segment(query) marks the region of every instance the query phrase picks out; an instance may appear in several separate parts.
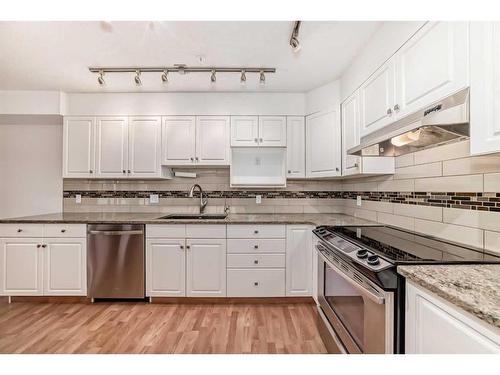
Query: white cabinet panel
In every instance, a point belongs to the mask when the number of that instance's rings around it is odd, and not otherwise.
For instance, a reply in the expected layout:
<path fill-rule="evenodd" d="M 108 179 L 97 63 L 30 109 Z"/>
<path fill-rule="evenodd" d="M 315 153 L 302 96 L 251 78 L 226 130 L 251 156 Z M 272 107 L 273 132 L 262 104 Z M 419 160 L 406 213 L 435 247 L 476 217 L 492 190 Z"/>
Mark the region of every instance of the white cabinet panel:
<path fill-rule="evenodd" d="M 323 177 L 332 177 L 341 175 L 341 135 L 338 109 L 333 111 L 322 112 L 312 115 L 306 117 L 306 177 L 310 178 Z"/>
<path fill-rule="evenodd" d="M 257 146 L 259 139 L 259 121 L 258 116 L 231 116 L 231 146 Z"/>
<path fill-rule="evenodd" d="M 286 256 L 286 296 L 312 296 L 312 227 L 305 225 L 287 225 Z"/>
<path fill-rule="evenodd" d="M 227 267 L 230 268 L 285 268 L 285 254 L 227 254 Z"/>
<path fill-rule="evenodd" d="M 70 117 L 64 119 L 63 132 L 63 178 L 91 178 L 95 171 L 95 151 L 94 147 L 95 141 L 95 117 Z"/>
<path fill-rule="evenodd" d="M 471 155 L 483 154 L 500 152 L 500 22 L 471 22 L 470 30 L 471 82 L 470 107 L 470 128 L 471 136 L 470 141 Z"/>
<path fill-rule="evenodd" d="M 192 297 L 198 296 L 201 297 L 226 297 L 226 239 L 189 239 L 186 241 L 187 257 L 187 292 L 187 296 Z"/>
<path fill-rule="evenodd" d="M 86 224 L 44 224 L 44 237 L 54 237 L 75 238 L 85 238 L 87 235 L 87 228 Z"/>
<path fill-rule="evenodd" d="M 259 238 L 251 239 L 241 239 L 231 238 L 230 239 L 228 235 L 227 244 L 227 249 L 228 253 L 247 253 L 251 254 L 264 253 L 285 253 L 286 247 L 286 239 L 263 239 Z"/>
<path fill-rule="evenodd" d="M 229 165 L 230 151 L 230 120 L 229 116 L 198 116 L 196 119 L 196 153 L 195 160 L 198 165 Z"/>
<path fill-rule="evenodd" d="M 182 238 L 186 237 L 186 225 L 182 224 L 151 224 L 146 226 L 146 238 Z"/>
<path fill-rule="evenodd" d="M 0 239 L 0 295 L 17 296 L 27 295 L 34 296 L 43 294 L 43 249 L 41 246 L 43 242 L 42 238 L 10 239 Z"/>
<path fill-rule="evenodd" d="M 342 117 L 343 151 L 343 175 L 350 175 L 359 173 L 360 160 L 360 156 L 348 155 L 347 150 L 360 144 L 360 124 L 359 101 L 359 91 L 355 91 L 357 92 L 344 101 L 341 106 Z"/>
<path fill-rule="evenodd" d="M 305 159 L 306 161 L 305 152 L 305 118 L 302 116 L 291 116 L 287 118 L 287 178 L 305 178 Z"/>
<path fill-rule="evenodd" d="M 209 224 L 205 225 L 201 224 L 186 224 L 186 238 L 198 238 L 207 239 L 211 238 L 226 239 L 226 224 Z"/>
<path fill-rule="evenodd" d="M 50 295 L 54 296 L 61 295 L 86 296 L 87 292 L 87 288 L 86 245 L 86 238 L 49 238 L 44 240 L 44 295 Z"/>
<path fill-rule="evenodd" d="M 227 272 L 227 293 L 228 297 L 281 297 L 285 296 L 285 269 L 228 269 Z"/>
<path fill-rule="evenodd" d="M 186 264 L 185 239 L 148 239 L 146 247 L 146 296 L 173 296 L 182 297 L 186 295 Z"/>
<path fill-rule="evenodd" d="M 161 166 L 161 117 L 147 117 L 133 117 L 129 118 L 129 157 L 128 168 L 130 171 L 129 177 L 141 177 L 148 178 L 160 176 Z"/>
<path fill-rule="evenodd" d="M 270 225 L 260 224 L 249 225 L 245 224 L 228 224 L 227 227 L 227 238 L 240 238 L 247 239 L 260 238 L 264 239 L 277 238 L 286 238 L 286 229 L 285 225 L 276 224 L 276 225 L 268 224 Z"/>
<path fill-rule="evenodd" d="M 163 159 L 161 163 L 168 165 L 193 165 L 195 161 L 195 116 L 169 116 L 163 117 L 162 138 Z"/>
<path fill-rule="evenodd" d="M 266 147 L 285 147 L 287 144 L 287 131 L 286 116 L 259 116 L 259 146 Z"/>
<path fill-rule="evenodd" d="M 128 121 L 127 117 L 97 117 L 96 144 L 97 153 L 96 158 L 96 167 L 97 177 L 114 178 L 122 178 L 127 177 L 128 167 Z"/>
<path fill-rule="evenodd" d="M 360 109 L 361 131 L 361 136 L 364 136 L 387 125 L 395 120 L 395 116 L 393 110 L 395 103 L 395 58 L 393 57 L 377 70 L 360 88 Z"/>
<path fill-rule="evenodd" d="M 0 238 L 3 237 L 43 237 L 44 233 L 44 224 L 0 224 Z"/>
<path fill-rule="evenodd" d="M 392 108 L 399 116 L 403 117 L 447 96 L 467 86 L 469 81 L 468 76 L 469 63 L 468 22 L 429 22 L 412 37 L 397 53 L 397 70 L 396 107 Z"/>

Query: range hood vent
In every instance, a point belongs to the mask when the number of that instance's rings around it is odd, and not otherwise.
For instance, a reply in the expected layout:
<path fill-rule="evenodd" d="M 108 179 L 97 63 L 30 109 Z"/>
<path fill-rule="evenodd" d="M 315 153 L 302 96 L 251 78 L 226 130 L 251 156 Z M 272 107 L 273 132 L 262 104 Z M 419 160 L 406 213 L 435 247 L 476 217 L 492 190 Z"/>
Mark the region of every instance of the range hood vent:
<path fill-rule="evenodd" d="M 363 156 L 397 156 L 469 138 L 470 133 L 469 114 L 469 89 L 467 88 L 456 93 L 426 108 L 416 112 L 362 138 L 359 146 L 349 149 L 347 154 Z"/>

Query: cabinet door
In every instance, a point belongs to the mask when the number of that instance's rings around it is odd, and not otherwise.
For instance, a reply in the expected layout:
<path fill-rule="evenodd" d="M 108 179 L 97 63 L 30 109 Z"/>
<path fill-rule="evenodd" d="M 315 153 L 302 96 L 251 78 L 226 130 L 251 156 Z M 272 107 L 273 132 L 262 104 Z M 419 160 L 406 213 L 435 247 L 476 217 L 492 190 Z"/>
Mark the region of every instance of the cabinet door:
<path fill-rule="evenodd" d="M 391 122 L 395 121 L 395 116 L 393 108 L 395 104 L 395 58 L 393 57 L 376 71 L 360 88 L 360 104 L 361 136 L 364 136 L 383 127 Z"/>
<path fill-rule="evenodd" d="M 63 178 L 88 178 L 93 176 L 95 168 L 95 117 L 70 117 L 64 119 L 63 132 Z"/>
<path fill-rule="evenodd" d="M 500 22 L 471 22 L 470 41 L 471 69 L 470 122 L 470 140 L 471 154 L 483 154 L 500 152 Z"/>
<path fill-rule="evenodd" d="M 259 146 L 268 147 L 286 147 L 287 143 L 286 134 L 287 136 L 286 123 L 286 116 L 259 116 Z"/>
<path fill-rule="evenodd" d="M 258 141 L 259 121 L 258 116 L 231 116 L 231 146 L 258 146 Z"/>
<path fill-rule="evenodd" d="M 149 178 L 161 176 L 161 117 L 131 117 L 129 120 L 129 168 L 130 172 L 129 177 L 139 177 Z"/>
<path fill-rule="evenodd" d="M 196 119 L 196 151 L 195 162 L 200 165 L 229 165 L 230 145 L 230 118 L 227 116 L 198 116 Z"/>
<path fill-rule="evenodd" d="M 186 241 L 187 255 L 187 296 L 196 297 L 194 296 L 205 297 L 222 297 L 226 296 L 226 239 L 189 239 Z"/>
<path fill-rule="evenodd" d="M 287 117 L 287 178 L 304 178 L 305 176 L 305 118 L 301 116 L 294 116 L 292 117 Z"/>
<path fill-rule="evenodd" d="M 161 163 L 169 165 L 194 165 L 195 161 L 195 116 L 169 116 L 167 117 L 163 117 L 162 138 L 163 159 Z"/>
<path fill-rule="evenodd" d="M 55 296 L 60 295 L 83 296 L 87 296 L 86 259 L 86 238 L 50 238 L 44 240 L 44 277 L 44 295 L 50 295 Z"/>
<path fill-rule="evenodd" d="M 342 118 L 343 149 L 343 175 L 357 174 L 360 170 L 360 158 L 361 157 L 347 154 L 347 150 L 360 144 L 360 127 L 359 104 L 359 91 L 358 91 L 343 102 L 341 106 Z"/>
<path fill-rule="evenodd" d="M 416 111 L 468 86 L 469 58 L 469 35 L 467 22 L 429 22 L 412 37 L 408 42 L 403 45 L 396 55 L 397 63 L 397 74 L 396 105 L 393 109 L 400 116 L 404 116 Z"/>
<path fill-rule="evenodd" d="M 96 158 L 96 163 L 97 177 L 122 178 L 127 177 L 128 173 L 128 121 L 127 117 L 102 117 L 97 119 L 96 144 L 97 153 Z"/>
<path fill-rule="evenodd" d="M 333 111 L 319 113 L 306 117 L 306 178 L 341 176 L 341 140 L 339 114 L 337 110 Z"/>
<path fill-rule="evenodd" d="M 147 241 L 146 252 L 146 296 L 172 296 L 181 297 L 185 296 L 186 292 L 185 284 L 186 280 L 186 260 L 185 239 L 151 239 Z"/>
<path fill-rule="evenodd" d="M 287 225 L 287 232 L 286 259 L 286 296 L 312 296 L 312 227 L 305 225 Z"/>
<path fill-rule="evenodd" d="M 11 239 L 0 239 L 0 294 L 10 296 L 24 296 L 22 295 L 34 296 L 43 294 L 43 249 L 41 246 L 43 242 L 42 238 L 30 238 L 22 239 L 15 238 Z"/>

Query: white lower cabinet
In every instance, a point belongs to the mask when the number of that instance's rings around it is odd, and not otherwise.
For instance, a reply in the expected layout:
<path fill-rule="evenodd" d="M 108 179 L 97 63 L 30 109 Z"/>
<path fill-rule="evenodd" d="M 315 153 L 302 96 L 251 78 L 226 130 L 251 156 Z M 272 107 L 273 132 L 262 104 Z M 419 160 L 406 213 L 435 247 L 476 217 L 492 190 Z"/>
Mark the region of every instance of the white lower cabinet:
<path fill-rule="evenodd" d="M 285 271 L 284 267 L 279 269 L 227 269 L 227 278 L 228 288 L 227 293 L 228 297 L 283 297 L 285 294 Z"/>
<path fill-rule="evenodd" d="M 287 225 L 286 252 L 286 296 L 312 296 L 312 227 L 305 225 Z"/>
<path fill-rule="evenodd" d="M 433 294 L 410 282 L 406 282 L 405 351 L 409 354 L 475 354 L 500 353 L 500 330 L 494 326 L 490 326 L 468 313 Z"/>

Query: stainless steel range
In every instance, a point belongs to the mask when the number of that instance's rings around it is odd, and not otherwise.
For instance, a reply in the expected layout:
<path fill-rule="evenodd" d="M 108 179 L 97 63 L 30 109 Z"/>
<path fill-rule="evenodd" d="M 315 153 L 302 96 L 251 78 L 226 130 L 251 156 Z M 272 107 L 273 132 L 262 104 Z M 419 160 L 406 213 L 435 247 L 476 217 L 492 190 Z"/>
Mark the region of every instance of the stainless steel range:
<path fill-rule="evenodd" d="M 321 318 L 320 333 L 330 353 L 404 353 L 405 279 L 396 272 L 397 265 L 428 264 L 500 263 L 499 255 L 486 253 L 483 249 L 473 248 L 388 226 L 376 226 L 317 227 L 313 232 L 315 236 L 315 248 L 318 253 L 318 293 L 319 311 Z"/>

